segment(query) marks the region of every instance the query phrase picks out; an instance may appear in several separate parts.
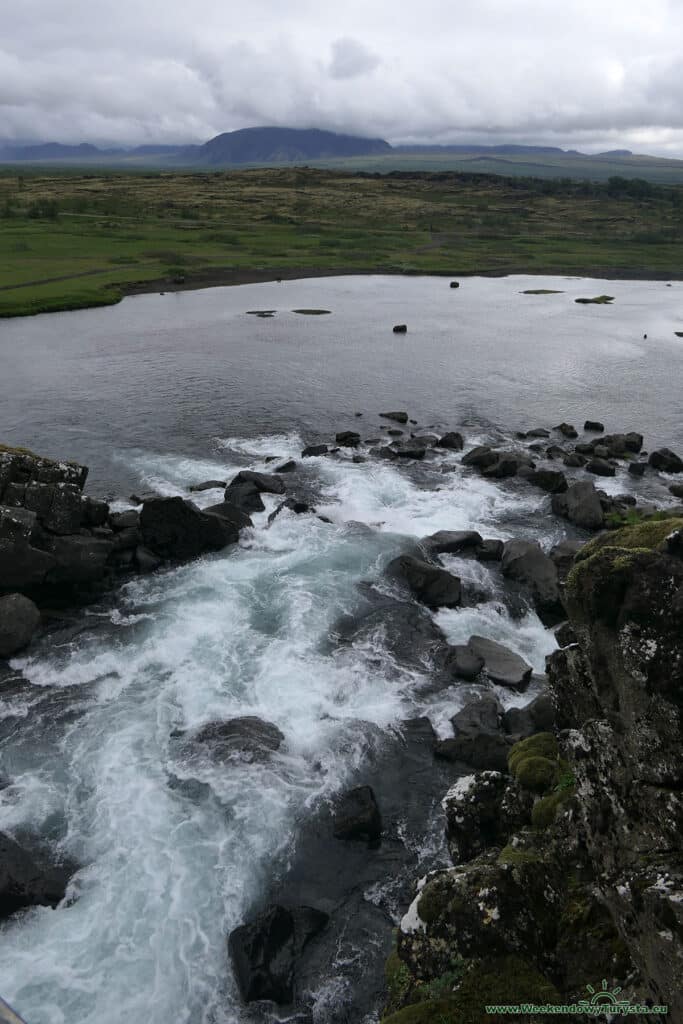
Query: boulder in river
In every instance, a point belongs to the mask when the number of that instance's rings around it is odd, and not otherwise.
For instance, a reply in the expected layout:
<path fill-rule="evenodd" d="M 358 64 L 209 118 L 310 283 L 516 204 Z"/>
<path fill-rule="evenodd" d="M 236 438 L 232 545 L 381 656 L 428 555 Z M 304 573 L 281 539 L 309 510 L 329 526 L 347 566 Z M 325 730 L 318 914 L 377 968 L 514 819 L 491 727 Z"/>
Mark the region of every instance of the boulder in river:
<path fill-rule="evenodd" d="M 471 554 L 472 549 L 480 547 L 483 542 L 481 535 L 475 531 L 451 531 L 443 530 L 422 539 L 421 544 L 430 554 L 438 554 L 442 553 L 455 554 L 466 551 Z"/>
<path fill-rule="evenodd" d="M 279 905 L 271 905 L 262 913 L 247 923 L 230 932 L 228 946 L 240 991 L 245 1002 L 269 1000 L 281 1005 L 292 1003 L 295 996 L 295 972 L 298 959 L 305 946 L 323 930 L 329 918 L 325 912 L 309 907 L 286 908 Z"/>
<path fill-rule="evenodd" d="M 502 731 L 502 707 L 496 698 L 491 695 L 485 695 L 467 704 L 450 719 L 454 730 L 454 737 L 436 742 L 435 754 L 437 758 L 461 763 L 477 768 L 505 771 L 507 766 L 507 756 L 510 746 Z"/>
<path fill-rule="evenodd" d="M 436 447 L 444 448 L 449 450 L 462 451 L 464 444 L 463 435 L 458 432 L 448 432 L 437 440 Z"/>
<path fill-rule="evenodd" d="M 471 681 L 475 680 L 482 670 L 484 666 L 484 659 L 466 644 L 462 645 L 454 645 L 450 647 L 447 659 L 447 664 L 449 669 L 456 678 L 460 678 L 467 681 Z"/>
<path fill-rule="evenodd" d="M 248 515 L 252 513 L 265 511 L 265 507 L 259 487 L 252 481 L 243 481 L 229 484 L 224 493 L 224 500 L 230 503 L 241 510 Z"/>
<path fill-rule="evenodd" d="M 605 458 L 595 457 L 588 462 L 585 467 L 586 471 L 596 475 L 611 477 L 615 476 L 615 466 Z"/>
<path fill-rule="evenodd" d="M 498 460 L 499 456 L 497 452 L 487 445 L 480 445 L 472 449 L 463 456 L 462 461 L 462 465 L 476 467 L 474 468 L 484 469 L 495 464 Z"/>
<path fill-rule="evenodd" d="M 537 487 L 549 493 L 561 493 L 567 490 L 567 480 L 563 472 L 558 470 L 544 469 L 535 469 L 526 475 L 527 481 Z"/>
<path fill-rule="evenodd" d="M 193 734 L 177 733 L 193 750 L 206 750 L 213 760 L 220 761 L 238 760 L 250 763 L 266 760 L 279 749 L 284 740 L 284 736 L 277 726 L 255 716 L 242 716 L 223 721 L 213 721 L 202 727 Z"/>
<path fill-rule="evenodd" d="M 678 473 L 683 472 L 683 461 L 678 455 L 668 448 L 662 448 L 651 452 L 649 459 L 649 464 L 654 468 L 663 472 L 670 473 Z"/>
<path fill-rule="evenodd" d="M 393 327 L 393 333 L 399 334 L 403 334 L 407 332 L 407 325 L 403 324 L 398 324 Z"/>
<path fill-rule="evenodd" d="M 337 444 L 343 447 L 357 447 L 360 443 L 360 434 L 353 431 L 343 431 L 338 433 L 337 432 L 335 440 Z"/>
<path fill-rule="evenodd" d="M 250 524 L 249 517 L 227 502 L 204 511 L 179 497 L 154 498 L 143 505 L 140 520 L 144 546 L 163 558 L 178 560 L 189 559 L 210 551 L 217 551 L 238 540 L 240 527 Z"/>
<path fill-rule="evenodd" d="M 578 432 L 574 426 L 565 422 L 562 422 L 554 428 L 565 437 L 570 439 L 574 439 L 578 437 Z"/>
<path fill-rule="evenodd" d="M 335 837 L 342 840 L 355 839 L 367 841 L 371 845 L 377 844 L 381 838 L 382 826 L 381 816 L 373 790 L 370 786 L 364 785 L 355 788 L 341 795 L 336 802 L 333 812 L 333 832 Z"/>
<path fill-rule="evenodd" d="M 248 483 L 252 484 L 261 492 L 277 494 L 281 494 L 285 492 L 286 488 L 285 482 L 279 476 L 247 470 L 241 470 L 233 479 L 228 486 L 231 487 L 241 484 Z"/>
<path fill-rule="evenodd" d="M 227 485 L 227 481 L 223 480 L 209 480 L 196 484 L 189 486 L 189 492 L 202 492 L 206 490 L 217 489 L 224 489 Z"/>
<path fill-rule="evenodd" d="M 0 658 L 8 658 L 24 648 L 29 644 L 40 623 L 40 613 L 34 602 L 17 592 L 0 598 Z"/>
<path fill-rule="evenodd" d="M 504 576 L 527 585 L 530 589 L 534 605 L 541 621 L 547 626 L 556 625 L 566 617 L 560 594 L 557 568 L 549 556 L 545 554 L 537 543 L 521 540 L 512 540 L 505 544 L 502 559 L 502 571 Z"/>
<path fill-rule="evenodd" d="M 552 496 L 552 509 L 554 513 L 587 530 L 597 530 L 602 528 L 604 524 L 604 515 L 599 496 L 592 482 L 588 481 L 580 481 L 569 486 L 566 492 Z"/>
<path fill-rule="evenodd" d="M 407 585 L 413 596 L 422 603 L 433 609 L 444 607 L 453 608 L 461 605 L 462 591 L 460 579 L 444 569 L 410 555 L 402 555 L 390 562 L 386 569 L 387 575 Z"/>
<path fill-rule="evenodd" d="M 0 921 L 19 911 L 32 906 L 45 906 L 56 907 L 65 896 L 67 884 L 75 869 L 74 865 L 56 861 L 41 851 L 30 849 L 4 833 L 0 833 Z"/>
<path fill-rule="evenodd" d="M 504 541 L 492 538 L 485 538 L 475 551 L 475 555 L 478 560 L 484 562 L 497 561 L 501 560 L 504 548 Z"/>
<path fill-rule="evenodd" d="M 328 446 L 325 444 L 320 444 L 316 445 L 310 445 L 304 448 L 301 453 L 302 458 L 315 457 L 325 455 L 328 453 Z"/>
<path fill-rule="evenodd" d="M 408 421 L 408 413 L 404 411 L 391 411 L 379 413 L 380 417 L 394 421 L 405 425 Z"/>
<path fill-rule="evenodd" d="M 520 656 L 503 645 L 490 639 L 474 635 L 468 640 L 468 646 L 484 660 L 484 670 L 492 682 L 513 690 L 523 691 L 527 686 L 532 674 L 532 667 Z"/>
<path fill-rule="evenodd" d="M 592 432 L 603 433 L 605 429 L 604 424 L 599 421 L 586 420 L 584 424 L 584 432 Z"/>

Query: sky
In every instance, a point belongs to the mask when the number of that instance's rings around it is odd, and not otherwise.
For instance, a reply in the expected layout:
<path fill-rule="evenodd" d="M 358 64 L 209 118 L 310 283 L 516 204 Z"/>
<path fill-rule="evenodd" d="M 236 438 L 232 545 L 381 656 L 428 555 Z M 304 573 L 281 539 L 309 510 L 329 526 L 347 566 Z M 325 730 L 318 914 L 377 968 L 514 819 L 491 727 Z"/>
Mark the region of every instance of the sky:
<path fill-rule="evenodd" d="M 422 0 L 405 3 L 395 0 L 159 0 L 0 0 L 0 135 L 2 139 L 131 144 L 203 142 L 220 132 L 257 125 L 312 127 L 385 138 L 392 143 L 516 143 L 557 145 L 589 152 L 617 148 L 683 158 L 683 0 Z"/>

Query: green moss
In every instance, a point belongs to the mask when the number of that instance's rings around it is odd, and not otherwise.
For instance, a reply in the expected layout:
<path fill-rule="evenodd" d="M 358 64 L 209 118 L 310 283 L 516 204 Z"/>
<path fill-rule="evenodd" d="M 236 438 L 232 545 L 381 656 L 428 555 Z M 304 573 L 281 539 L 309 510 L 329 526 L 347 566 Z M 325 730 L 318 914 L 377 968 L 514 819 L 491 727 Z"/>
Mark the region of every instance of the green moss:
<path fill-rule="evenodd" d="M 541 859 L 538 853 L 533 850 L 525 849 L 508 844 L 501 851 L 497 859 L 499 864 L 513 866 L 520 866 L 539 863 Z"/>
<path fill-rule="evenodd" d="M 38 458 L 32 451 L 27 448 L 21 447 L 16 447 L 0 444 L 0 454 L 5 453 L 19 455 L 26 455 L 34 458 Z"/>
<path fill-rule="evenodd" d="M 548 758 L 552 760 L 557 758 L 559 752 L 557 742 L 554 736 L 548 732 L 541 732 L 521 740 L 512 746 L 508 755 L 508 764 L 510 771 L 514 774 L 519 761 L 531 756 Z"/>
<path fill-rule="evenodd" d="M 409 1006 L 382 1019 L 382 1024 L 461 1024 L 457 1003 L 452 999 L 442 999 L 438 1000 L 431 1000 Z"/>
<path fill-rule="evenodd" d="M 443 910 L 445 902 L 443 888 L 440 879 L 436 878 L 425 886 L 420 897 L 417 908 L 419 917 L 427 924 L 429 924 L 436 920 L 439 915 Z M 457 911 L 457 905 L 452 908 Z"/>
<path fill-rule="evenodd" d="M 385 977 L 387 989 L 387 1010 L 391 1011 L 400 1007 L 406 1002 L 413 982 L 412 976 L 407 966 L 399 957 L 397 951 L 393 950 L 387 959 L 385 965 Z"/>
<path fill-rule="evenodd" d="M 596 537 L 582 548 L 577 554 L 574 567 L 570 573 L 570 577 L 578 567 L 597 553 L 609 550 L 628 551 L 646 550 L 653 551 L 662 549 L 666 539 L 671 532 L 683 527 L 683 519 L 672 511 L 671 513 L 661 512 L 628 524 L 613 532 Z"/>

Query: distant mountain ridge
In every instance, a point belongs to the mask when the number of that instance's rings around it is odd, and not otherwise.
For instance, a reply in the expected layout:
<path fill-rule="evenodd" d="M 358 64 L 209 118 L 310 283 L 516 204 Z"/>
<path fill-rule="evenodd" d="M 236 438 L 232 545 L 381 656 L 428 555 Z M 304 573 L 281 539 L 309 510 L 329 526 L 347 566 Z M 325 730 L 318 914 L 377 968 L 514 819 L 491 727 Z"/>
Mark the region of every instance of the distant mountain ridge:
<path fill-rule="evenodd" d="M 269 127 L 253 127 L 220 134 L 199 147 L 189 147 L 184 151 L 193 156 L 198 163 L 214 165 L 257 163 L 294 162 L 303 160 L 375 155 L 391 152 L 392 148 L 386 140 L 340 134 L 318 129 L 300 129 Z"/>

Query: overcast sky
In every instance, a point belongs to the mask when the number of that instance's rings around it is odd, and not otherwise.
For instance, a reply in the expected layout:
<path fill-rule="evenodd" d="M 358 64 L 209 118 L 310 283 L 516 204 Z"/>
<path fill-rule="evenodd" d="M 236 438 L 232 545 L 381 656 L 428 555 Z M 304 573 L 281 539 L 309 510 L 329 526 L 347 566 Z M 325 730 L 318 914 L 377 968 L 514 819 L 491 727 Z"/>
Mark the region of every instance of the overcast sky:
<path fill-rule="evenodd" d="M 106 143 L 201 142 L 222 131 L 255 125 L 314 127 L 381 136 L 392 142 L 524 142 L 593 150 L 619 147 L 683 157 L 683 0 L 423 0 L 403 4 L 398 0 L 90 0 L 0 0 L 0 138 Z"/>

